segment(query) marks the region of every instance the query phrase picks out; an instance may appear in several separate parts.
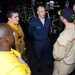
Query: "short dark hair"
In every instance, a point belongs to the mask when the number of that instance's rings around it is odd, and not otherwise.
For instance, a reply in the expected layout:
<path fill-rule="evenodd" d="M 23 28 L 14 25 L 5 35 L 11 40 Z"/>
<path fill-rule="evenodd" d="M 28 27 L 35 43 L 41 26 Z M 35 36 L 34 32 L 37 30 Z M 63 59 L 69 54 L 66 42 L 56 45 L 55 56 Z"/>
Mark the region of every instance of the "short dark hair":
<path fill-rule="evenodd" d="M 8 10 L 6 14 L 6 16 L 7 18 L 11 18 L 13 13 L 17 13 L 19 12 L 15 9 L 10 9 L 12 10 Z"/>
<path fill-rule="evenodd" d="M 45 6 L 43 5 L 38 5 L 36 10 L 38 11 L 38 8 L 41 7 L 45 8 Z"/>

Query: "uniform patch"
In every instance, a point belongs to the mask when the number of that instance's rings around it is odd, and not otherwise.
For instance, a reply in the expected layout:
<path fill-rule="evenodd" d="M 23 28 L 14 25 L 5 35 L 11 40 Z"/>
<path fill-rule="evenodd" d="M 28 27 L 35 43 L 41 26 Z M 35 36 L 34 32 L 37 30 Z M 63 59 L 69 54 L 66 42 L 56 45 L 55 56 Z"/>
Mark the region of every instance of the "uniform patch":
<path fill-rule="evenodd" d="M 18 57 L 18 60 L 23 63 L 27 63 L 20 57 Z"/>

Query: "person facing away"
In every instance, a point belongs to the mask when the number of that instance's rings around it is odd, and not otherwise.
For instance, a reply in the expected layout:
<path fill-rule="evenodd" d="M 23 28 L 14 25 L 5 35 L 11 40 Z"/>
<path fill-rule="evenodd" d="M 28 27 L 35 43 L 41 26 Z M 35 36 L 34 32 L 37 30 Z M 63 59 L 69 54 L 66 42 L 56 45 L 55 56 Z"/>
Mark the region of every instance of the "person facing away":
<path fill-rule="evenodd" d="M 0 64 L 0 75 L 31 75 L 31 72 L 29 66 L 25 63 L 27 62 L 23 62 L 25 61 L 21 58 L 21 54 L 17 51 L 13 49 L 12 48 L 12 47 L 14 43 L 14 38 L 12 29 L 5 23 L 0 23 L 0 61 L 1 59 Z"/>
<path fill-rule="evenodd" d="M 74 70 L 75 64 L 75 26 L 73 22 L 74 18 L 74 13 L 72 9 L 69 8 L 59 11 L 60 20 L 64 23 L 65 27 L 65 28 L 60 34 L 55 43 L 53 47 L 53 56 L 55 60 L 54 61 L 54 70 L 52 75 L 68 75 Z"/>
<path fill-rule="evenodd" d="M 42 64 L 41 60 L 41 56 L 43 52 L 44 58 L 44 62 L 46 65 L 51 67 L 52 57 L 51 53 L 50 40 L 49 35 L 51 24 L 51 20 L 45 17 L 45 7 L 41 5 L 40 4 L 37 8 L 37 12 L 38 16 L 32 20 L 30 21 L 28 29 L 28 34 L 32 37 L 34 38 L 34 52 L 36 60 L 36 67 L 38 71 L 41 71 L 41 62 Z"/>
<path fill-rule="evenodd" d="M 8 10 L 6 14 L 6 15 L 8 19 L 8 20 L 7 24 L 12 28 L 14 35 L 15 40 L 15 44 L 14 44 L 13 48 L 19 51 L 21 54 L 24 54 L 26 49 L 24 39 L 24 34 L 22 29 L 19 23 L 19 14 L 17 10 L 13 9 L 9 10 Z M 25 55 L 23 55 L 23 56 L 24 56 Z"/>

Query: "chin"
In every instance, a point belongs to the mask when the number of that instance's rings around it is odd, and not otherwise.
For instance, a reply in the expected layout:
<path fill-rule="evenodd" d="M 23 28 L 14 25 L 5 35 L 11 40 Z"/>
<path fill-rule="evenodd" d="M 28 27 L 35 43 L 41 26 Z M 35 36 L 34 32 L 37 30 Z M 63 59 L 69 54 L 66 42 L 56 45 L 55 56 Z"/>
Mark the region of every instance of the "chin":
<path fill-rule="evenodd" d="M 15 23 L 18 24 L 20 23 Z"/>
<path fill-rule="evenodd" d="M 42 17 L 43 20 L 45 17 Z"/>

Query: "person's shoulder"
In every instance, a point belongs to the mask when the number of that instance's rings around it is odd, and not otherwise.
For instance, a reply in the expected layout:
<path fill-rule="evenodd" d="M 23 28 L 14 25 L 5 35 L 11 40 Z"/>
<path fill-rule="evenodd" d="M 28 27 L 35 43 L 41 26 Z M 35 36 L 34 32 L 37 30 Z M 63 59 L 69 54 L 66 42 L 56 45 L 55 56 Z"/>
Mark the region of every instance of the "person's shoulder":
<path fill-rule="evenodd" d="M 34 21 L 35 21 L 39 18 L 36 17 L 32 19 L 31 22 Z"/>
<path fill-rule="evenodd" d="M 19 53 L 17 50 L 16 50 L 12 48 L 11 47 L 11 51 L 17 55 L 15 56 L 20 56 L 21 57 L 20 51 Z"/>
<path fill-rule="evenodd" d="M 37 18 L 33 18 L 30 22 L 30 24 L 35 24 L 36 23 L 38 18 L 36 17 Z"/>
<path fill-rule="evenodd" d="M 49 18 L 45 17 L 46 20 L 51 21 Z"/>
<path fill-rule="evenodd" d="M 29 67 L 25 64 L 25 66 L 21 66 L 21 65 L 16 67 L 12 70 L 10 71 L 8 75 L 31 75 L 31 72 Z"/>
<path fill-rule="evenodd" d="M 45 19 L 47 22 L 51 23 L 51 20 L 50 19 L 46 17 Z"/>

